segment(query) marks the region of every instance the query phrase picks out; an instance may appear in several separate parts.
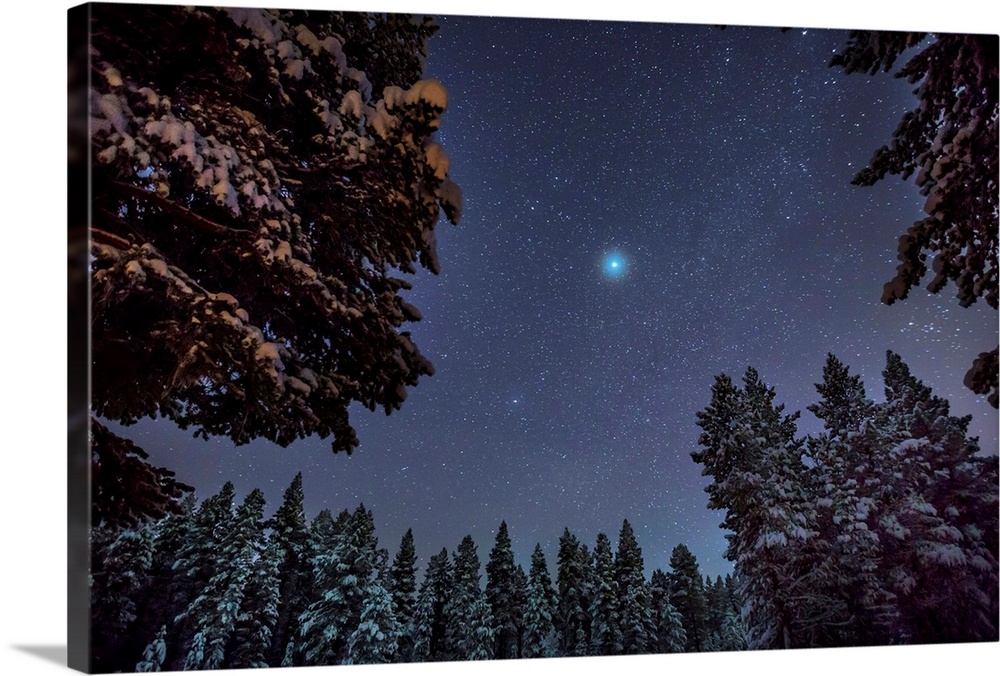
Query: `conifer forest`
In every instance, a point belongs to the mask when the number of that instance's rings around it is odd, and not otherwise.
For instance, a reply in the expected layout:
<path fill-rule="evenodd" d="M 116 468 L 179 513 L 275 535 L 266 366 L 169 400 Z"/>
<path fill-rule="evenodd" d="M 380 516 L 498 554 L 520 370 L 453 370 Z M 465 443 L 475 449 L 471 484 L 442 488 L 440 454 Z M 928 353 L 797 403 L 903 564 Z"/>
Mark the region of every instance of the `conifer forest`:
<path fill-rule="evenodd" d="M 69 11 L 87 27 L 86 57 L 69 78 L 88 82 L 90 407 L 89 424 L 89 671 L 104 673 L 488 660 L 1000 641 L 997 419 L 998 46 L 997 35 L 763 28 L 96 3 Z"/>

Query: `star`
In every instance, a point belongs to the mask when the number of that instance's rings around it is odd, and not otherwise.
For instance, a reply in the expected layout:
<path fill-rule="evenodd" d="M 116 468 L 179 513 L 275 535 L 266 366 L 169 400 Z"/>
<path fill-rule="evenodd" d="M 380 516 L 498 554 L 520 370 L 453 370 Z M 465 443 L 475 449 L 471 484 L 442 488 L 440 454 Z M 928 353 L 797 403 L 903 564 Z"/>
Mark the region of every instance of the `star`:
<path fill-rule="evenodd" d="M 604 272 L 609 277 L 616 278 L 624 276 L 627 267 L 625 259 L 619 253 L 613 253 L 606 256 L 604 262 Z"/>

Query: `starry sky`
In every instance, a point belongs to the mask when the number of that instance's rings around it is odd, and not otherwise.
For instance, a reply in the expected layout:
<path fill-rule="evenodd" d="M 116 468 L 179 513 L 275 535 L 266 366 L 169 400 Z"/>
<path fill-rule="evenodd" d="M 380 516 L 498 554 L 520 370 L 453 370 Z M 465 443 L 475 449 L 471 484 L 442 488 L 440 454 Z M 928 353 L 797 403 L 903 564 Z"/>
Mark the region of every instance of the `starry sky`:
<path fill-rule="evenodd" d="M 997 412 L 961 384 L 974 356 L 997 345 L 997 314 L 983 303 L 963 310 L 950 287 L 936 297 L 921 289 L 891 307 L 880 304 L 882 285 L 894 275 L 896 239 L 922 212 L 923 200 L 911 184 L 892 176 L 870 189 L 849 183 L 915 102 L 911 85 L 888 76 L 845 75 L 825 65 L 846 40 L 845 31 L 641 23 L 444 16 L 429 46 L 428 75 L 444 82 L 451 99 L 438 138 L 451 158 L 451 175 L 464 191 L 461 226 L 439 225 L 440 276 L 419 271 L 407 296 L 425 318 L 411 327 L 415 342 L 436 368 L 392 415 L 351 409 L 361 446 L 351 457 L 331 454 L 328 441 L 310 438 L 284 450 L 263 440 L 234 449 L 228 440 L 199 441 L 163 422 L 144 421 L 124 431 L 205 498 L 231 479 L 241 495 L 259 486 L 273 510 L 297 471 L 303 471 L 307 514 L 364 505 L 373 510 L 380 542 L 394 554 L 405 529 L 412 527 L 421 563 L 445 546 L 452 552 L 465 534 L 472 534 L 484 565 L 502 518 L 508 523 L 517 561 L 527 568 L 535 542 L 542 543 L 554 575 L 558 538 L 566 526 L 591 548 L 599 531 L 616 540 L 624 518 L 633 525 L 649 571 L 667 567 L 671 549 L 682 542 L 695 554 L 704 574 L 726 574 L 721 513 L 706 509 L 705 480 L 689 454 L 697 448 L 696 412 L 707 406 L 714 377 L 723 371 L 737 379 L 752 364 L 790 410 L 801 410 L 800 435 L 820 429 L 809 412 L 827 352 L 833 352 L 864 378 L 870 396 L 879 401 L 886 348 L 900 353 L 916 375 L 952 403 L 953 413 L 973 415 L 972 430 L 986 453 L 997 453 Z"/>

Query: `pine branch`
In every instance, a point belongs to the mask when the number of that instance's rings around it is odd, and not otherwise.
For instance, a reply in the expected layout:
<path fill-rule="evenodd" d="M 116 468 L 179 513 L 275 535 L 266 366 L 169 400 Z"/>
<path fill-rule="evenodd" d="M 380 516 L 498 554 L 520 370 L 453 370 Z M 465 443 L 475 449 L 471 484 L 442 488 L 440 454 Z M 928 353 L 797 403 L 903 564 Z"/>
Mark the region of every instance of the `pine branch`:
<path fill-rule="evenodd" d="M 95 228 L 91 228 L 90 233 L 93 241 L 123 250 L 128 250 L 133 245 L 127 239 L 106 231 Z"/>
<path fill-rule="evenodd" d="M 129 184 L 118 181 L 110 181 L 109 185 L 118 193 L 134 197 L 155 206 L 206 233 L 224 237 L 245 237 L 250 231 L 232 228 L 212 221 L 169 199 L 162 197 L 154 192 Z"/>

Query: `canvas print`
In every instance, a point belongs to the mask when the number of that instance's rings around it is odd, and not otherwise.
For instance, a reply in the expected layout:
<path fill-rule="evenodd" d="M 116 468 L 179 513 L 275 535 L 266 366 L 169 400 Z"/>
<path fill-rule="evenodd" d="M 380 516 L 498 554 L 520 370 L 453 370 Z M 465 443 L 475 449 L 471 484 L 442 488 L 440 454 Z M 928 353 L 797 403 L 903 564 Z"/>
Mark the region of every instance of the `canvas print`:
<path fill-rule="evenodd" d="M 70 665 L 102 673 L 547 658 L 998 641 L 997 35 L 303 10 L 96 3 L 70 9 L 70 398 Z"/>

